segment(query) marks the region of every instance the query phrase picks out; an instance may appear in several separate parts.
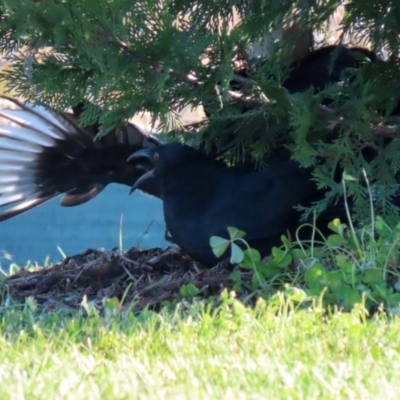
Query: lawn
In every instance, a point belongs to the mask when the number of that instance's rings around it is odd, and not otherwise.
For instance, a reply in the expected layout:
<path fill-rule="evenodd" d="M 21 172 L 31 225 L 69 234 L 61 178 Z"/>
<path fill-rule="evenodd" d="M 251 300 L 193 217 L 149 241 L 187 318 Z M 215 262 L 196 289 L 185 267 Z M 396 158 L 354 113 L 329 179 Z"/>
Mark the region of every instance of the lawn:
<path fill-rule="evenodd" d="M 312 399 L 343 398 L 361 399 L 376 398 L 388 399 L 400 397 L 400 319 L 379 312 L 372 317 L 367 317 L 362 305 L 356 305 L 350 313 L 326 313 L 316 304 L 307 309 L 293 310 L 292 304 L 276 294 L 270 302 L 259 301 L 255 307 L 249 308 L 226 293 L 224 299 L 215 306 L 199 301 L 183 300 L 173 307 L 169 305 L 157 313 L 145 310 L 138 314 L 128 312 L 122 315 L 112 300 L 105 308 L 105 314 L 101 317 L 87 305 L 85 313 L 75 311 L 72 315 L 61 311 L 38 314 L 33 301 L 28 300 L 24 306 L 9 305 L 1 311 L 0 330 L 0 399 L 44 399 L 189 398 L 230 398 Z"/>
<path fill-rule="evenodd" d="M 323 245 L 306 247 L 306 243 L 292 244 L 285 240 L 281 249 L 273 248 L 271 257 L 263 261 L 253 250 L 248 249 L 240 268 L 222 264 L 212 269 L 203 269 L 176 249 L 130 250 L 126 252 L 91 250 L 66 259 L 50 268 L 14 268 L 9 276 L 0 276 L 0 399 L 115 399 L 119 398 L 202 399 L 339 399 L 400 398 L 400 274 L 399 269 L 400 225 L 391 230 L 378 218 L 370 236 L 366 227 L 356 234 L 346 236 L 343 224 L 333 224 L 334 232 Z M 230 239 L 216 238 L 213 243 L 219 252 L 226 249 L 242 237 L 241 231 L 230 229 Z M 238 246 L 232 256 L 241 256 Z"/>

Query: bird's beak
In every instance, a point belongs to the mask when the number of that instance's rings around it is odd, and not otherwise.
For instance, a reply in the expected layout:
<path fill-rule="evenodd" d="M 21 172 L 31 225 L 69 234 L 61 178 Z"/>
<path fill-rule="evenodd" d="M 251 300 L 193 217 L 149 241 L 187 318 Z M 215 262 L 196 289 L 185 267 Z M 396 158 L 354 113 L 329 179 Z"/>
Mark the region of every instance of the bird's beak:
<path fill-rule="evenodd" d="M 142 149 L 135 152 L 128 157 L 127 162 L 129 162 L 133 160 L 147 159 L 148 161 L 152 161 L 153 157 L 153 153 L 152 149 L 149 149 L 145 148 L 147 149 Z M 130 190 L 129 194 L 131 194 L 139 187 L 142 182 L 149 178 L 153 178 L 154 176 L 154 169 L 152 169 L 141 176 L 133 185 Z"/>
<path fill-rule="evenodd" d="M 133 193 L 135 190 L 139 188 L 140 184 L 144 181 L 149 178 L 153 178 L 155 176 L 154 173 L 154 169 L 152 169 L 141 176 L 132 186 L 129 192 L 129 195 Z"/>

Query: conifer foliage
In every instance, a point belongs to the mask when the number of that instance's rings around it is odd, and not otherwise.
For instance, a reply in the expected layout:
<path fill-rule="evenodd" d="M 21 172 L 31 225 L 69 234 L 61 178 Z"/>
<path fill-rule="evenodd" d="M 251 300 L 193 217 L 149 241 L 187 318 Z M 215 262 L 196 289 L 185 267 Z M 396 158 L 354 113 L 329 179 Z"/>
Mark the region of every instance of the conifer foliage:
<path fill-rule="evenodd" d="M 359 216 L 369 215 L 367 175 L 377 213 L 394 218 L 397 208 L 388 200 L 399 192 L 397 183 L 400 177 L 400 70 L 399 61 L 400 37 L 400 2 L 391 0 L 349 0 L 343 5 L 341 1 L 270 0 L 1 0 L 0 5 L 0 50 L 13 66 L 0 74 L 10 90 L 34 103 L 48 104 L 63 111 L 85 99 L 86 105 L 80 121 L 84 124 L 92 124 L 99 119 L 104 134 L 125 122 L 136 113 L 146 111 L 161 122 L 161 128 L 180 140 L 190 140 L 210 151 L 216 148 L 230 164 L 249 157 L 257 167 L 262 167 L 267 156 L 284 147 L 304 166 L 313 168 L 314 176 L 320 187 L 327 189 L 326 198 L 310 210 L 321 210 L 343 193 L 343 186 L 338 171 L 347 173 L 346 189 Z M 340 81 L 317 93 L 311 88 L 303 92 L 291 93 L 282 86 L 289 73 L 293 61 L 288 55 L 301 36 L 295 35 L 276 41 L 276 32 L 290 22 L 301 27 L 301 32 L 322 32 L 339 6 L 345 8 L 340 39 L 352 34 L 379 54 L 380 62 L 364 62 L 360 69 L 346 71 Z M 203 106 L 208 117 L 204 122 L 184 127 L 178 113 L 186 106 Z M 254 43 L 270 37 L 267 54 L 253 55 Z M 326 43 L 314 40 L 313 49 L 321 47 Z"/>

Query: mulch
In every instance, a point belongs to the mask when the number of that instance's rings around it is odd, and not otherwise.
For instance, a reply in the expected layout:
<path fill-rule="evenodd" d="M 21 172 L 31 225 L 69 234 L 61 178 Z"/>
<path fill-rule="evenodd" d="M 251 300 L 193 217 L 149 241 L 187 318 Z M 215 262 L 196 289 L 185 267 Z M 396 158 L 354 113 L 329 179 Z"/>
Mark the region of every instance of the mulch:
<path fill-rule="evenodd" d="M 26 298 L 33 297 L 42 311 L 62 310 L 71 311 L 79 309 L 83 300 L 93 303 L 96 308 L 101 311 L 104 306 L 104 298 L 117 298 L 122 301 L 122 311 L 130 309 L 139 311 L 146 307 L 158 309 L 167 301 L 181 300 L 182 296 L 180 290 L 183 285 L 191 284 L 200 290 L 198 296 L 207 297 L 219 295 L 224 288 L 232 289 L 233 281 L 229 278 L 235 268 L 228 263 L 221 263 L 213 268 L 206 268 L 191 259 L 177 248 L 170 247 L 166 249 L 157 248 L 148 250 L 133 248 L 123 254 L 116 251 L 107 251 L 95 249 L 89 249 L 81 254 L 66 258 L 61 262 L 46 268 L 37 268 L 33 271 L 23 268 L 17 273 L 8 277 L 5 283 L 9 294 L 13 300 L 24 302 Z M 244 278 L 251 279 L 250 274 L 244 273 Z"/>

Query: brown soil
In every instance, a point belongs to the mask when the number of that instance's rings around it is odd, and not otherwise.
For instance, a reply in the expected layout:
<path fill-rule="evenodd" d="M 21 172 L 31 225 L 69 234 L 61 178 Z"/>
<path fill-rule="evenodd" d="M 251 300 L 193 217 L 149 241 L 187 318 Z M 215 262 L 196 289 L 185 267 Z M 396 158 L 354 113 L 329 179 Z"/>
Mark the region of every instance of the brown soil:
<path fill-rule="evenodd" d="M 93 301 L 96 308 L 102 310 L 104 298 L 117 298 L 123 301 L 122 310 L 133 309 L 138 311 L 147 306 L 157 309 L 163 302 L 176 300 L 181 298 L 180 289 L 184 284 L 193 284 L 200 290 L 199 295 L 203 297 L 219 295 L 223 288 L 232 288 L 233 282 L 229 277 L 233 269 L 231 265 L 223 263 L 211 269 L 205 268 L 182 253 L 179 249 L 170 247 L 164 250 L 160 249 L 140 250 L 134 247 L 122 255 L 118 252 L 110 252 L 90 249 L 81 254 L 66 258 L 60 263 L 47 268 L 38 268 L 34 271 L 23 269 L 7 279 L 6 283 L 11 298 L 18 301 L 23 301 L 30 296 L 36 300 L 41 310 L 48 311 L 61 309 L 73 311 L 78 309 L 85 296 L 88 302 Z"/>

